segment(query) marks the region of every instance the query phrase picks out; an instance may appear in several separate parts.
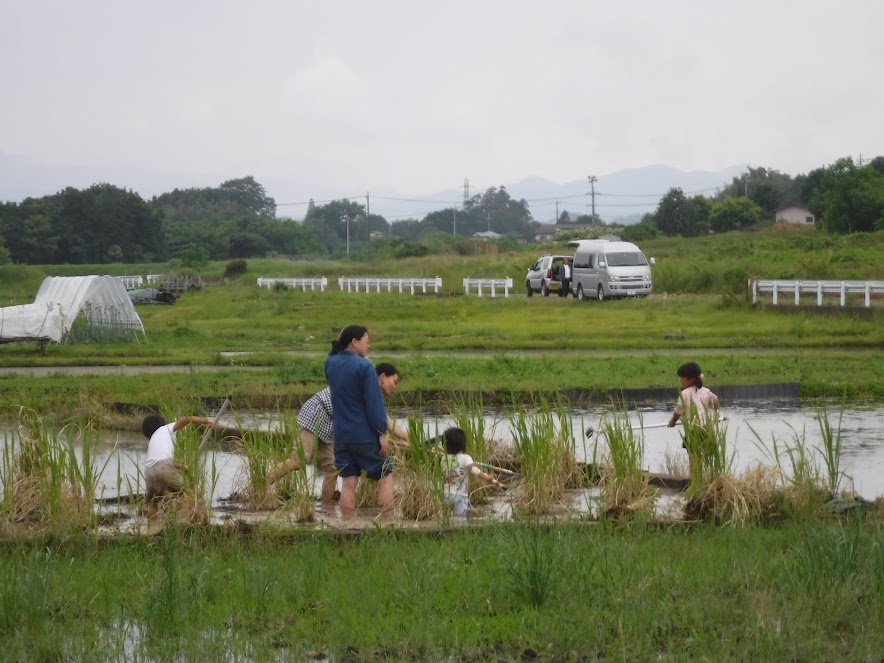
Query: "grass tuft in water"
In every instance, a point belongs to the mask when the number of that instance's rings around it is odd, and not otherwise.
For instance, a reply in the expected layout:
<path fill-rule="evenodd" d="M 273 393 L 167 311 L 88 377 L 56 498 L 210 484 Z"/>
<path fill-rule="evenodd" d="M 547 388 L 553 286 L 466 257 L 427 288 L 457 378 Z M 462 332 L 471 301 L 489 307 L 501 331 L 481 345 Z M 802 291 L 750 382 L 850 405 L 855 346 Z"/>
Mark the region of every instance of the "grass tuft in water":
<path fill-rule="evenodd" d="M 395 484 L 396 502 L 402 518 L 417 521 L 429 520 L 440 515 L 445 519 L 447 511 L 442 509 L 443 479 L 439 462 L 441 450 L 437 437 L 427 439 L 424 432 L 423 417 L 419 414 L 409 419 L 409 449 L 402 449 L 394 446 L 394 461 L 396 465 Z"/>
<path fill-rule="evenodd" d="M 549 513 L 555 505 L 562 502 L 567 489 L 582 484 L 584 475 L 578 467 L 575 456 L 575 443 L 570 425 L 570 417 L 560 405 L 553 409 L 546 399 L 535 400 L 534 407 L 530 412 L 515 402 L 509 418 L 514 445 L 523 478 L 519 485 L 514 501 L 514 512 L 529 515 L 537 515 Z"/>
<path fill-rule="evenodd" d="M 644 453 L 644 444 L 642 435 L 637 435 L 630 421 L 625 404 L 612 404 L 612 411 L 602 422 L 601 431 L 607 443 L 607 449 L 597 456 L 601 459 L 601 485 L 603 492 L 603 506 L 605 514 L 612 517 L 630 517 L 639 513 L 649 514 L 653 511 L 655 494 L 649 487 L 648 480 L 642 468 Z M 639 427 L 642 419 L 639 414 Z"/>

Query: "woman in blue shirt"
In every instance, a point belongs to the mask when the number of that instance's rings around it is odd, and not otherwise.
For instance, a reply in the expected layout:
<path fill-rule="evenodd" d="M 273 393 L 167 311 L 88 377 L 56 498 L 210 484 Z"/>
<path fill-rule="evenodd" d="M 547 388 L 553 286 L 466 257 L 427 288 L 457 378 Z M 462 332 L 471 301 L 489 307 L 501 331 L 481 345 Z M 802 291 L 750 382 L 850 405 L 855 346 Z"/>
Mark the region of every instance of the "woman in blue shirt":
<path fill-rule="evenodd" d="M 364 470 L 366 476 L 378 482 L 377 501 L 383 515 L 393 511 L 393 492 L 392 461 L 389 456 L 389 441 L 387 435 L 387 415 L 376 369 L 367 356 L 370 345 L 367 328 L 359 325 L 349 325 L 342 330 L 337 340 L 332 342 L 332 349 L 325 361 L 325 373 L 331 390 L 335 460 L 342 482 L 340 503 L 342 516 L 347 519 L 355 515 L 355 496 L 359 477 Z"/>

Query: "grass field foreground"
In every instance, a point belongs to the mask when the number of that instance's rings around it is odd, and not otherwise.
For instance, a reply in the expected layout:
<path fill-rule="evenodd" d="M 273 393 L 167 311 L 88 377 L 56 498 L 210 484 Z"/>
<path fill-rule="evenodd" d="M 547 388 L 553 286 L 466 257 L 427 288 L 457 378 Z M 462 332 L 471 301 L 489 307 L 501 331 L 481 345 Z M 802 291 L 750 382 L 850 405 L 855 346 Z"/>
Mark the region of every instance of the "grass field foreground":
<path fill-rule="evenodd" d="M 884 649 L 884 573 L 884 532 L 879 521 L 849 520 L 768 528 L 724 529 L 705 526 L 668 528 L 537 524 L 471 529 L 430 536 L 401 531 L 375 531 L 353 538 L 321 533 L 279 535 L 196 530 L 171 530 L 158 539 L 98 541 L 93 538 L 7 543 L 0 550 L 0 644 L 8 661 L 43 660 L 117 661 L 166 658 L 267 661 L 314 656 L 353 660 L 544 660 L 877 660 Z"/>

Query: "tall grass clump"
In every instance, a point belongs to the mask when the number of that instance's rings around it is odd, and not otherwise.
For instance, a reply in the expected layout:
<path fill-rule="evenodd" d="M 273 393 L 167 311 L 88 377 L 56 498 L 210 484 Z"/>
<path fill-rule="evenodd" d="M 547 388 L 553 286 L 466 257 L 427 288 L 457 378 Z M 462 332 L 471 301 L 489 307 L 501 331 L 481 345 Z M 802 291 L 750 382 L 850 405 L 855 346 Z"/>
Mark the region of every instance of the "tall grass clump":
<path fill-rule="evenodd" d="M 821 409 L 818 415 L 818 419 L 822 441 L 822 448 L 817 447 L 817 451 L 822 455 L 826 484 L 830 497 L 837 496 L 841 482 L 846 476 L 840 465 L 842 450 L 841 424 L 843 417 L 843 405 L 842 405 L 837 428 L 833 429 L 829 421 L 827 412 Z"/>
<path fill-rule="evenodd" d="M 583 475 L 577 466 L 575 454 L 575 445 L 569 417 L 561 405 L 554 410 L 546 400 L 541 398 L 530 412 L 515 403 L 511 412 L 508 416 L 515 448 L 523 479 L 520 484 L 514 502 L 514 510 L 528 515 L 537 515 L 549 513 L 554 505 L 561 502 L 567 489 L 581 484 Z"/>
<path fill-rule="evenodd" d="M 685 515 L 690 518 L 703 519 L 725 524 L 744 524 L 757 512 L 757 502 L 747 494 L 747 488 L 753 485 L 756 480 L 754 476 L 748 484 L 731 475 L 732 455 L 728 454 L 726 438 L 727 424 L 711 413 L 703 420 L 693 410 L 684 420 L 684 442 L 689 457 L 691 481 L 687 489 L 688 499 L 685 505 Z"/>
<path fill-rule="evenodd" d="M 461 395 L 455 397 L 450 412 L 456 426 L 460 428 L 465 432 L 467 449 L 472 458 L 478 462 L 489 462 L 492 455 L 491 445 L 486 436 L 486 431 L 483 401 L 481 395 L 470 394 L 465 397 Z M 471 473 L 468 478 L 472 504 L 488 503 L 488 492 L 482 488 L 486 485 Z"/>
<path fill-rule="evenodd" d="M 541 609 L 560 594 L 566 576 L 568 545 L 563 545 L 561 531 L 557 528 L 529 527 L 508 528 L 510 535 L 504 561 L 510 593 L 520 604 L 529 606 L 535 609 Z"/>
<path fill-rule="evenodd" d="M 760 435 L 750 425 L 749 429 L 755 437 L 756 445 L 763 453 L 775 463 L 780 479 L 776 490 L 781 494 L 780 503 L 785 515 L 794 514 L 805 518 L 819 513 L 828 497 L 823 486 L 821 470 L 812 452 L 812 448 L 807 444 L 805 430 L 799 432 L 792 428 L 792 442 L 784 441 L 772 434 L 770 446 L 765 445 Z"/>
<path fill-rule="evenodd" d="M 163 498 L 163 510 L 173 523 L 202 526 L 209 524 L 211 512 L 210 500 L 218 481 L 218 472 L 213 455 L 210 463 L 201 451 L 201 437 L 198 430 L 191 426 L 185 426 L 176 434 L 174 462 L 180 468 L 183 480 L 183 488 L 180 494 Z"/>
<path fill-rule="evenodd" d="M 2 513 L 6 529 L 14 524 L 30 523 L 55 532 L 93 528 L 97 522 L 93 507 L 98 480 L 105 467 L 100 466 L 96 454 L 101 435 L 91 422 L 69 424 L 59 427 L 52 419 L 41 416 L 32 410 L 22 408 L 19 413 L 18 430 L 5 438 L 2 466 Z"/>
<path fill-rule="evenodd" d="M 799 544 L 793 549 L 785 564 L 788 577 L 787 581 L 795 582 L 817 600 L 825 601 L 828 610 L 854 610 L 863 597 L 881 591 L 881 570 L 884 563 L 884 548 L 860 525 L 860 519 L 853 519 L 848 521 L 815 525 L 807 529 Z"/>
<path fill-rule="evenodd" d="M 644 454 L 644 445 L 643 438 L 637 434 L 628 417 L 625 403 L 620 407 L 614 404 L 612 411 L 602 422 L 601 431 L 607 442 L 607 448 L 598 456 L 601 462 L 601 485 L 603 492 L 603 504 L 605 514 L 614 517 L 639 513 L 647 513 L 653 510 L 654 496 L 649 488 L 648 479 L 642 469 Z"/>
<path fill-rule="evenodd" d="M 315 474 L 308 474 L 308 464 L 304 448 L 300 442 L 299 429 L 296 419 L 285 416 L 279 412 L 280 428 L 276 431 L 251 431 L 243 436 L 249 479 L 247 493 L 252 509 L 280 507 L 278 499 L 282 499 L 281 512 L 296 522 L 310 522 L 314 521 L 316 503 L 314 498 Z M 275 494 L 267 484 L 267 477 L 271 470 L 290 457 L 297 458 L 300 467 L 281 478 L 273 486 Z M 319 439 L 318 431 L 315 435 L 317 448 Z M 318 451 L 314 447 L 314 463 Z"/>
<path fill-rule="evenodd" d="M 402 518 L 417 521 L 432 519 L 440 514 L 446 519 L 447 510 L 442 509 L 443 479 L 440 464 L 441 451 L 437 437 L 427 439 L 425 435 L 423 417 L 419 415 L 409 418 L 409 449 L 397 448 L 394 452 L 394 460 L 396 464 L 395 479 L 396 502 Z"/>

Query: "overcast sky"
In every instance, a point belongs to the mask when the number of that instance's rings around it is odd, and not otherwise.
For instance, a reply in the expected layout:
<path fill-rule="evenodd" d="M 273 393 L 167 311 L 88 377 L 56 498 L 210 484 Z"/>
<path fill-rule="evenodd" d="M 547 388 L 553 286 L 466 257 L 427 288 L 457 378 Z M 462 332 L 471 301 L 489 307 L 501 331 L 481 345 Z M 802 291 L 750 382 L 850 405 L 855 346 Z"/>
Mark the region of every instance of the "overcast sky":
<path fill-rule="evenodd" d="M 182 187 L 208 185 L 244 175 L 291 180 L 292 191 L 335 190 L 343 196 L 373 189 L 421 194 L 459 186 L 467 176 L 476 189 L 537 175 L 557 183 L 659 163 L 687 170 L 715 170 L 746 163 L 797 174 L 846 156 L 884 154 L 884 4 L 881 0 L 696 2 L 490 1 L 217 1 L 0 1 L 0 155 L 55 165 L 133 167 L 176 177 Z"/>

